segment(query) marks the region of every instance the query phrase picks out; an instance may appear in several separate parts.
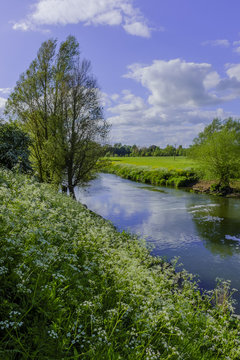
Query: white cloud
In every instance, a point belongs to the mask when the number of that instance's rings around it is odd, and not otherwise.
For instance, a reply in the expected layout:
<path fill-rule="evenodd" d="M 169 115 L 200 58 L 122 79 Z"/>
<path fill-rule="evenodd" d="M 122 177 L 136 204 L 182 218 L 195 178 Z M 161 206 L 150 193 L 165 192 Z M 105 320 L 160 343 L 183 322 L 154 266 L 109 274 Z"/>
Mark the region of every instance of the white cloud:
<path fill-rule="evenodd" d="M 176 143 L 184 145 L 189 145 L 199 132 L 216 117 L 223 119 L 229 117 L 236 117 L 240 115 L 224 111 L 219 105 L 236 98 L 240 96 L 240 64 L 228 64 L 225 78 L 220 77 L 210 64 L 202 63 L 189 63 L 179 59 L 169 61 L 157 60 L 150 65 L 134 64 L 128 67 L 129 71 L 125 77 L 130 78 L 140 83 L 148 92 L 148 96 L 145 100 L 142 96 L 137 96 L 128 90 L 124 90 L 121 94 L 115 94 L 108 97 L 110 104 L 107 109 L 107 117 L 112 126 L 112 142 L 121 142 L 127 144 L 137 144 L 142 146 L 153 144 L 163 146 Z"/>
<path fill-rule="evenodd" d="M 22 22 L 16 23 L 14 23 L 13 28 L 15 30 L 28 31 L 30 28 L 30 23 L 23 21 Z"/>
<path fill-rule="evenodd" d="M 227 66 L 227 70 L 226 72 L 230 78 L 236 78 L 239 82 L 240 80 L 240 64 L 228 64 Z"/>
<path fill-rule="evenodd" d="M 149 90 L 150 94 L 148 100 L 149 104 L 163 108 L 176 107 L 190 108 L 198 106 L 209 105 L 215 105 L 222 102 L 213 92 L 207 91 L 219 82 L 219 77 L 217 73 L 213 71 L 211 65 L 206 63 L 189 63 L 179 59 L 175 59 L 169 61 L 159 60 L 155 60 L 152 65 L 146 65 L 134 64 L 128 67 L 129 73 L 124 76 L 133 79 L 139 82 Z"/>
<path fill-rule="evenodd" d="M 239 55 L 240 53 L 240 46 L 234 48 L 234 52 L 238 53 Z"/>
<path fill-rule="evenodd" d="M 0 109 L 3 109 L 5 105 L 6 101 L 6 99 L 1 97 L 0 98 Z"/>
<path fill-rule="evenodd" d="M 108 25 L 112 26 L 121 25 L 128 34 L 144 37 L 150 37 L 151 33 L 151 30 L 148 26 L 146 20 L 138 8 L 133 7 L 133 0 L 62 0 L 39 0 L 33 7 L 34 10 L 23 20 L 14 24 L 13 29 L 22 31 L 33 30 L 42 25 L 57 25 L 76 24 L 80 22 L 86 25 Z"/>
<path fill-rule="evenodd" d="M 7 98 L 6 98 L 12 90 L 12 88 L 0 88 L 0 94 L 4 96 L 0 96 L 0 117 L 2 117 L 4 113 L 5 103 L 6 105 Z"/>
<path fill-rule="evenodd" d="M 233 51 L 236 53 L 240 54 L 240 40 L 236 40 L 238 41 L 234 41 L 233 44 Z"/>
<path fill-rule="evenodd" d="M 1 94 L 8 95 L 12 90 L 12 88 L 0 88 L 0 92 Z"/>
<path fill-rule="evenodd" d="M 230 44 L 229 40 L 223 39 L 219 39 L 217 40 L 209 40 L 202 42 L 203 47 L 204 46 L 208 45 L 216 47 L 225 47 L 225 48 L 230 46 Z"/>
<path fill-rule="evenodd" d="M 219 83 L 220 82 L 220 78 L 219 74 L 215 71 L 211 71 L 213 72 L 208 73 L 203 81 L 203 84 L 206 90 L 209 90 L 216 87 Z"/>
<path fill-rule="evenodd" d="M 199 109 L 201 108 L 192 109 L 174 108 L 162 109 L 157 106 L 147 104 L 142 97 L 136 96 L 126 89 L 114 100 L 110 95 L 111 105 L 107 110 L 108 115 L 107 119 L 112 126 L 111 131 L 111 142 L 121 142 L 125 144 L 137 144 L 142 146 L 154 144 L 161 146 L 177 143 L 186 146 L 192 143 L 193 138 L 197 136 L 199 132 L 203 130 L 204 126 L 212 121 L 213 118 L 218 117 L 222 119 L 232 115 L 219 108 L 213 110 Z"/>
<path fill-rule="evenodd" d="M 4 118 L 4 109 L 6 101 L 6 99 L 2 97 L 0 97 L 0 120 L 3 116 Z"/>
<path fill-rule="evenodd" d="M 222 99 L 224 102 L 233 100 L 240 97 L 240 64 L 229 64 L 225 65 L 227 77 L 221 79 L 219 82 L 216 87 L 216 92 L 217 90 L 220 94 L 221 92 Z"/>
<path fill-rule="evenodd" d="M 109 116 L 108 120 L 114 125 L 121 126 L 128 126 L 139 125 L 140 122 L 145 121 L 146 112 L 148 108 L 144 101 L 141 97 L 137 97 L 128 90 L 123 90 L 121 94 L 118 98 L 110 96 L 113 101 L 112 105 L 107 109 L 109 113 L 113 114 L 113 116 Z"/>
<path fill-rule="evenodd" d="M 130 23 L 124 25 L 123 27 L 125 30 L 127 32 L 132 35 L 141 36 L 146 38 L 151 36 L 151 32 L 149 27 L 145 24 L 138 21 Z"/>

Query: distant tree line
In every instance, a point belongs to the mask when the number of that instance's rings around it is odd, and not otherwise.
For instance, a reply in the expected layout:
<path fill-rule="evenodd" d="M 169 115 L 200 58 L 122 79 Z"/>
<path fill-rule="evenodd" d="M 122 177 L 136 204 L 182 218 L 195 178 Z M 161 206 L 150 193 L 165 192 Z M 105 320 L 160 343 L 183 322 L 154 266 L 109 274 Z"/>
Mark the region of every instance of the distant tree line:
<path fill-rule="evenodd" d="M 187 149 L 182 147 L 182 144 L 177 147 L 171 145 L 167 145 L 165 148 L 161 148 L 155 145 L 152 145 L 148 147 L 142 147 L 135 145 L 124 145 L 120 143 L 116 143 L 113 145 L 106 145 L 105 148 L 105 152 L 106 156 L 113 156 L 111 157 L 117 156 L 124 157 L 124 156 L 128 157 L 128 156 L 132 157 L 137 156 L 141 157 L 148 156 L 186 156 L 187 154 Z"/>

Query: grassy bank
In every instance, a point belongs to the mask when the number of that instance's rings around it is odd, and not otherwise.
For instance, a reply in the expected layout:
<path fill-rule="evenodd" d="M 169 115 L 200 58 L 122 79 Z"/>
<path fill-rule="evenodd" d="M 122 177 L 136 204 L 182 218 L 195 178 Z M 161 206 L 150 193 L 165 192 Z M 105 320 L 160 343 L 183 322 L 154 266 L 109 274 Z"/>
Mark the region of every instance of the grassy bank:
<path fill-rule="evenodd" d="M 216 180 L 206 178 L 203 173 L 199 171 L 198 164 L 192 160 L 185 157 L 159 157 L 110 157 L 108 166 L 102 171 L 109 173 L 115 174 L 124 178 L 135 181 L 160 186 L 191 187 L 193 191 L 222 196 L 221 192 L 213 190 L 216 183 Z M 232 193 L 226 195 L 230 197 L 240 197 L 240 179 L 233 179 L 230 184 L 232 188 Z"/>
<path fill-rule="evenodd" d="M 113 161 L 108 166 L 104 168 L 104 172 L 115 174 L 124 178 L 148 184 L 156 185 L 161 186 L 165 186 L 185 187 L 190 186 L 194 184 L 198 181 L 198 176 L 194 170 L 190 169 L 173 169 L 172 167 L 166 168 L 156 167 L 149 165 L 150 166 L 136 165 L 137 161 L 132 160 L 133 164 L 125 162 L 121 162 Z M 139 160 L 139 164 L 141 163 Z"/>
<path fill-rule="evenodd" d="M 32 179 L 0 170 L 0 236 L 1 240 L 0 267 L 1 286 L 0 295 L 0 359 L 8 360 L 19 359 L 93 359 L 97 360 L 172 359 L 225 359 L 240 359 L 240 325 L 237 319 L 231 317 L 228 303 L 225 297 L 229 285 L 225 284 L 225 290 L 219 289 L 203 296 L 185 271 L 177 275 L 173 267 L 159 259 L 151 257 L 143 244 L 133 237 L 125 233 L 118 233 L 111 224 L 87 210 L 80 204 L 63 195 L 56 193 L 50 186 L 36 183 Z"/>

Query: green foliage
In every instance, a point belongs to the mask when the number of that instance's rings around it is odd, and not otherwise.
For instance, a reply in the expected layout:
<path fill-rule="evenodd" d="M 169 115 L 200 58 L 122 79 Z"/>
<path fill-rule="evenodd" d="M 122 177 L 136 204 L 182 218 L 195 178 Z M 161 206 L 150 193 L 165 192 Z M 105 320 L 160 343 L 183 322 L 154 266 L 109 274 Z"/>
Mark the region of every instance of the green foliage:
<path fill-rule="evenodd" d="M 240 173 L 239 169 L 240 167 L 240 124 L 236 120 L 235 122 L 230 119 L 222 123 L 216 119 L 210 125 L 205 128 L 204 132 L 200 133 L 197 139 L 195 139 L 194 144 L 191 149 L 190 156 L 199 162 L 200 168 L 205 175 L 212 179 L 216 179 L 222 187 L 229 187 L 230 179 L 238 177 Z"/>
<path fill-rule="evenodd" d="M 20 171 L 25 172 L 31 171 L 31 167 L 29 159 L 29 150 L 30 140 L 27 134 L 20 130 L 18 126 L 14 123 L 0 123 L 0 165 L 5 167 L 9 169 L 12 169 L 17 166 Z"/>
<path fill-rule="evenodd" d="M 115 143 L 113 146 L 109 145 L 105 145 L 105 148 L 106 156 L 111 157 L 124 157 L 122 156 L 131 157 L 141 157 L 164 156 L 186 156 L 187 152 L 187 149 L 184 149 L 181 144 L 178 147 L 170 145 L 168 145 L 164 148 L 161 148 L 155 145 L 152 145 L 148 147 L 139 147 L 135 145 L 131 146 L 132 145 L 123 145 L 120 143 Z"/>
<path fill-rule="evenodd" d="M 125 233 L 118 233 L 111 224 L 87 210 L 80 204 L 68 197 L 54 192 L 49 185 L 35 183 L 32 179 L 0 170 L 0 236 L 1 242 L 0 265 L 0 358 L 6 360 L 24 359 L 49 360 L 63 359 L 104 360 L 126 360 L 183 359 L 187 360 L 236 359 L 240 358 L 239 321 L 230 315 L 231 304 L 226 296 L 219 298 L 222 293 L 221 289 L 204 294 L 200 293 L 198 286 L 187 272 L 176 273 L 174 267 L 160 259 L 150 256 L 148 251 L 138 239 Z M 226 282 L 223 289 L 226 295 L 230 286 Z"/>
<path fill-rule="evenodd" d="M 31 152 L 31 158 L 34 168 L 37 172 L 40 180 L 59 184 L 63 182 L 68 185 L 70 193 L 74 194 L 74 186 L 88 181 L 92 174 L 96 170 L 98 160 L 104 154 L 101 145 L 108 131 L 108 124 L 104 121 L 99 96 L 99 91 L 96 80 L 92 75 L 90 62 L 84 59 L 80 59 L 79 44 L 73 36 L 69 36 L 57 49 L 57 40 L 50 39 L 42 44 L 35 58 L 27 70 L 21 76 L 9 98 L 6 105 L 6 113 L 11 117 L 16 117 L 23 128 L 29 135 L 32 141 Z"/>
<path fill-rule="evenodd" d="M 185 187 L 193 184 L 197 182 L 198 177 L 195 171 L 191 170 L 173 170 L 161 169 L 163 168 L 153 170 L 151 167 L 141 167 L 133 165 L 127 164 L 117 164 L 113 162 L 112 164 L 105 167 L 103 171 L 115 174 L 124 178 L 144 183 L 161 186 L 162 185 L 172 186 L 179 187 Z"/>

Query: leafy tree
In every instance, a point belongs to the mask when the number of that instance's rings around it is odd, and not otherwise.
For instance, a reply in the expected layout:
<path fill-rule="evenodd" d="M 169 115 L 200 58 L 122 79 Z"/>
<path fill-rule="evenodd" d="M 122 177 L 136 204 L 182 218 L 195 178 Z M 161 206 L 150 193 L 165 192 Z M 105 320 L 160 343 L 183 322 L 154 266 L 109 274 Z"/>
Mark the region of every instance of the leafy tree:
<path fill-rule="evenodd" d="M 240 125 L 238 121 L 234 121 L 231 119 L 226 120 L 223 122 L 215 118 L 212 123 L 206 127 L 202 133 L 194 140 L 194 144 L 191 148 L 190 155 L 198 161 L 203 172 L 210 177 L 217 180 L 220 187 L 223 188 L 229 188 L 230 179 L 238 176 L 240 167 Z"/>
<path fill-rule="evenodd" d="M 90 67 L 90 62 L 84 60 L 74 68 L 67 83 L 67 95 L 64 99 L 65 119 L 65 129 L 66 133 L 65 140 L 65 157 L 67 181 L 70 193 L 74 196 L 74 187 L 79 184 L 87 182 L 98 168 L 100 158 L 104 153 L 103 149 L 100 144 L 106 137 L 109 127 L 103 119 L 102 110 L 99 104 L 98 91 L 96 80 L 89 75 Z"/>
<path fill-rule="evenodd" d="M 31 153 L 31 158 L 34 168 L 37 172 L 41 181 L 60 181 L 63 162 L 62 146 L 59 147 L 59 139 L 55 138 L 53 143 L 54 134 L 56 133 L 56 124 L 59 119 L 58 103 L 59 83 L 60 74 L 56 75 L 56 68 L 58 64 L 54 65 L 54 61 L 56 49 L 56 40 L 48 40 L 41 45 L 36 58 L 30 65 L 26 72 L 22 74 L 7 102 L 6 107 L 6 113 L 17 118 L 22 127 L 30 136 L 32 140 Z M 56 165 L 56 158 L 59 160 Z"/>
<path fill-rule="evenodd" d="M 5 167 L 9 169 L 12 169 L 18 165 L 20 170 L 20 171 L 27 172 L 31 170 L 31 167 L 29 159 L 29 151 L 30 139 L 27 134 L 20 129 L 13 123 L 6 123 L 0 122 L 0 165 Z"/>
<path fill-rule="evenodd" d="M 66 183 L 70 192 L 74 197 L 74 187 L 89 180 L 98 166 L 98 160 L 102 155 L 102 148 L 99 144 L 104 141 L 109 128 L 103 116 L 99 98 L 99 91 L 96 80 L 91 74 L 91 67 L 90 62 L 80 58 L 79 45 L 74 36 L 70 36 L 62 43 L 57 51 L 57 41 L 50 39 L 42 44 L 35 59 L 26 72 L 22 74 L 6 104 L 6 113 L 12 117 L 16 116 L 23 128 L 30 136 L 32 140 L 31 153 L 31 159 L 41 181 L 53 182 L 57 184 Z"/>

